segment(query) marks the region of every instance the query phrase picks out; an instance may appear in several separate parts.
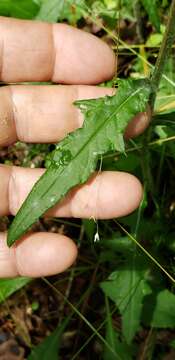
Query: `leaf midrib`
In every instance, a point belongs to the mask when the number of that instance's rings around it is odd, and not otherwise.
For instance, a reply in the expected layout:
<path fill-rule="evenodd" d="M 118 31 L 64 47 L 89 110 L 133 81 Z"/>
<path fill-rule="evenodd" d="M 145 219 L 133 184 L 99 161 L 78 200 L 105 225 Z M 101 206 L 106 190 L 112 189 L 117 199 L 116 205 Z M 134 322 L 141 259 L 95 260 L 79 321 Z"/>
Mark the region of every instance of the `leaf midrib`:
<path fill-rule="evenodd" d="M 111 118 L 119 112 L 121 108 L 122 107 L 134 96 L 143 89 L 143 87 L 138 89 L 125 100 L 117 109 L 117 112 L 115 109 L 113 113 L 109 115 L 109 117 L 102 122 L 97 128 L 94 132 L 83 145 L 78 152 L 71 160 L 71 161 L 67 167 L 66 165 L 66 170 L 67 168 L 83 151 L 87 146 L 89 143 L 89 142 L 93 141 L 93 139 L 96 135 L 96 134 L 100 132 L 102 127 L 109 121 L 111 121 Z M 50 189 L 53 184 L 55 184 L 56 180 L 57 179 L 55 179 L 52 184 L 43 195 L 44 196 Z M 61 171 L 60 175 L 64 172 L 65 168 L 64 166 L 62 173 Z"/>

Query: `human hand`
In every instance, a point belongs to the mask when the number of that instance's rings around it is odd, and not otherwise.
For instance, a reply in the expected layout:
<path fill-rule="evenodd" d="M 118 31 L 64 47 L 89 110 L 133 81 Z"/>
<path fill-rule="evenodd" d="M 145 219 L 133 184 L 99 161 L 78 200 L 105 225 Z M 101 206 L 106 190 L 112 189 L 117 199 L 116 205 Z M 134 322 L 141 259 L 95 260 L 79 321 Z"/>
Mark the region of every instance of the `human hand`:
<path fill-rule="evenodd" d="M 69 132 L 81 126 L 83 120 L 80 111 L 71 104 L 77 99 L 94 98 L 106 95 L 112 95 L 114 90 L 90 85 L 99 83 L 111 78 L 115 71 L 115 58 L 113 53 L 107 45 L 92 35 L 63 24 L 51 24 L 12 19 L 0 17 L 0 81 L 14 83 L 36 81 L 52 81 L 56 83 L 73 84 L 69 86 L 63 85 L 59 86 L 17 85 L 4 86 L 0 88 L 0 146 L 6 146 L 17 141 L 53 143 L 61 139 Z M 142 197 L 142 188 L 140 182 L 132 175 L 126 173 L 109 171 L 94 174 L 85 185 L 79 186 L 72 190 L 68 194 L 61 202 L 48 212 L 48 216 L 71 217 L 107 219 L 126 215 L 137 207 Z M 62 272 L 74 262 L 77 254 L 77 248 L 71 239 L 60 234 L 42 232 L 33 234 L 29 233 L 10 249 L 6 246 L 6 233 L 0 233 L 0 277 L 11 277 L 20 275 L 33 277 L 49 275 Z M 34 184 L 44 171 L 43 169 L 29 169 L 11 166 L 0 165 L 0 215 L 15 215 Z M 126 132 L 126 137 L 136 136 L 144 130 L 148 123 L 148 116 L 141 114 L 134 119 L 129 125 Z"/>

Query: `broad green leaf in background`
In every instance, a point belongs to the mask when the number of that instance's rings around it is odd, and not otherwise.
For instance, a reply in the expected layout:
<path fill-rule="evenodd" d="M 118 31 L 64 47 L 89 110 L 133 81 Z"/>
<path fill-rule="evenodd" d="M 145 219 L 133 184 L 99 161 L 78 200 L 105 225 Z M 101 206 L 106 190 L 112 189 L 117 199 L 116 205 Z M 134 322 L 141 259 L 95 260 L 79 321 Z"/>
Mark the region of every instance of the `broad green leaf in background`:
<path fill-rule="evenodd" d="M 63 140 L 59 143 L 48 161 L 48 169 L 35 185 L 13 221 L 8 233 L 8 245 L 10 246 L 42 215 L 51 207 L 57 203 L 71 188 L 86 181 L 96 168 L 97 163 L 99 156 L 104 154 L 109 151 L 115 150 L 124 153 L 125 149 L 123 136 L 125 128 L 129 122 L 136 114 L 145 110 L 149 97 L 151 89 L 148 80 L 135 80 L 130 79 L 126 80 L 120 80 L 117 94 L 111 97 L 107 96 L 98 99 L 84 100 L 77 101 L 75 104 L 79 107 L 84 115 L 84 124 L 82 128 L 77 130 L 70 134 Z"/>
<path fill-rule="evenodd" d="M 73 311 L 68 315 L 67 315 L 63 321 L 59 324 L 58 325 L 54 331 L 49 335 L 38 345 L 33 348 L 30 354 L 27 359 L 30 360 L 61 360 L 62 358 L 59 354 L 62 342 L 62 336 L 74 313 L 74 311 Z M 80 298 L 80 301 L 78 305 L 77 303 L 77 308 L 81 302 L 83 298 Z"/>
<path fill-rule="evenodd" d="M 109 306 L 109 302 L 107 297 L 106 300 L 106 310 L 107 314 L 106 329 L 106 340 L 110 346 L 114 351 L 116 355 L 110 351 L 110 349 L 105 346 L 104 345 L 103 360 L 131 360 L 132 358 L 130 351 L 131 351 L 130 347 L 124 342 L 120 342 L 118 334 L 119 335 L 115 329 L 114 328 L 112 322 L 112 318 Z"/>
<path fill-rule="evenodd" d="M 78 20 L 82 17 L 85 9 L 85 1 L 83 0 L 51 0 L 53 1 L 48 0 L 44 0 L 41 5 L 40 9 L 36 17 L 36 19 L 53 23 L 58 21 L 67 20 L 68 20 L 69 24 L 76 24 Z"/>
<path fill-rule="evenodd" d="M 30 282 L 31 280 L 30 278 L 20 277 L 19 278 L 9 279 L 0 279 L 0 303 L 1 303 L 7 298 L 15 292 Z"/>
<path fill-rule="evenodd" d="M 110 159 L 108 156 L 103 158 L 103 170 L 107 170 L 114 171 L 118 170 L 119 171 L 134 172 L 134 170 L 140 166 L 140 159 L 138 154 L 134 154 L 130 152 L 130 153 L 128 152 L 126 157 L 126 154 L 121 154 L 120 158 L 116 160 L 115 156 L 111 156 Z"/>
<path fill-rule="evenodd" d="M 94 220 L 92 219 L 84 219 L 82 220 L 83 224 L 83 228 L 84 226 L 85 233 L 89 241 L 94 241 L 94 236 L 96 228 L 96 224 Z"/>
<path fill-rule="evenodd" d="M 41 5 L 40 9 L 36 17 L 37 20 L 41 20 L 51 22 L 57 22 L 58 18 L 61 16 L 62 16 L 63 9 L 65 4 L 65 0 L 55 0 L 49 1 L 51 0 L 45 0 Z"/>
<path fill-rule="evenodd" d="M 135 261 L 138 267 L 133 269 L 130 267 L 132 266 L 131 262 L 132 260 L 121 266 L 118 270 L 111 274 L 108 280 L 102 283 L 101 282 L 101 287 L 106 295 L 117 305 L 122 316 L 122 332 L 128 345 L 132 340 L 139 328 L 141 316 L 143 301 L 145 296 L 151 292 L 150 288 L 147 283 L 145 277 L 145 270 L 139 267 L 139 259 L 140 258 L 136 257 Z"/>
<path fill-rule="evenodd" d="M 145 305 L 144 310 L 144 314 L 143 319 L 145 324 L 148 324 L 148 321 L 151 327 L 158 328 L 175 328 L 175 295 L 168 290 L 166 289 L 161 291 L 157 294 L 156 299 L 154 297 L 149 299 L 148 300 Z M 146 314 L 151 314 L 152 311 L 152 317 L 149 322 L 148 318 L 150 318 L 144 315 Z M 153 309 L 153 311 L 150 310 Z"/>
<path fill-rule="evenodd" d="M 149 17 L 150 22 L 151 22 L 159 33 L 160 30 L 160 22 L 159 11 L 159 7 L 156 0 L 141 0 L 144 7 Z"/>
<path fill-rule="evenodd" d="M 7 16 L 25 19 L 31 19 L 35 17 L 39 9 L 39 6 L 32 0 L 0 0 L 0 15 L 3 16 Z"/>
<path fill-rule="evenodd" d="M 72 315 L 72 313 L 69 317 L 68 315 L 63 322 L 57 326 L 57 328 L 48 336 L 37 346 L 32 349 L 31 353 L 28 358 L 28 360 L 51 360 L 58 360 L 60 359 L 59 355 L 59 351 L 61 344 L 62 335 L 66 327 L 69 322 Z"/>
<path fill-rule="evenodd" d="M 173 340 L 172 342 L 171 340 L 170 346 L 175 349 L 175 340 Z"/>
<path fill-rule="evenodd" d="M 118 236 L 114 233 L 112 237 L 106 238 L 102 238 L 100 242 L 102 246 L 105 246 L 105 252 L 107 248 L 108 249 L 112 250 L 112 252 L 116 252 L 118 253 L 125 254 L 127 258 L 127 255 L 132 253 L 135 251 L 135 247 L 128 236 L 124 236 L 118 235 Z"/>

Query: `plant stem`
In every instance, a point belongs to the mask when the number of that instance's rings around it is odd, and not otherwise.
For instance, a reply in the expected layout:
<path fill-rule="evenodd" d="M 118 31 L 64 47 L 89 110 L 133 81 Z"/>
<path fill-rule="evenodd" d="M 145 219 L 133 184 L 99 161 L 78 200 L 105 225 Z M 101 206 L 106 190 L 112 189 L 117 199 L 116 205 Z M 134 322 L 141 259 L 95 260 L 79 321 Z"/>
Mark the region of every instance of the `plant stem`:
<path fill-rule="evenodd" d="M 172 0 L 172 2 L 170 8 L 168 20 L 166 29 L 161 47 L 158 56 L 155 66 L 155 68 L 152 75 L 151 80 L 153 91 L 150 102 L 151 108 L 153 110 L 157 92 L 161 79 L 164 67 L 169 55 L 172 46 L 175 38 L 175 0 Z"/>
<path fill-rule="evenodd" d="M 151 81 L 152 91 L 150 98 L 149 104 L 150 104 L 151 113 L 153 113 L 156 97 L 159 86 L 163 73 L 164 67 L 168 58 L 171 48 L 175 39 L 175 0 L 172 0 L 169 12 L 167 26 L 159 52 L 153 73 L 151 77 Z M 145 174 L 147 183 L 153 199 L 156 205 L 156 197 L 157 191 L 151 171 L 150 167 L 149 158 L 149 153 L 147 145 L 150 141 L 152 130 L 150 127 L 144 137 L 145 147 Z"/>
<path fill-rule="evenodd" d="M 143 44 L 144 42 L 143 29 L 143 25 L 141 13 L 141 5 L 140 0 L 135 0 L 135 2 L 133 4 L 133 8 L 136 19 L 136 31 L 139 43 L 139 44 Z"/>

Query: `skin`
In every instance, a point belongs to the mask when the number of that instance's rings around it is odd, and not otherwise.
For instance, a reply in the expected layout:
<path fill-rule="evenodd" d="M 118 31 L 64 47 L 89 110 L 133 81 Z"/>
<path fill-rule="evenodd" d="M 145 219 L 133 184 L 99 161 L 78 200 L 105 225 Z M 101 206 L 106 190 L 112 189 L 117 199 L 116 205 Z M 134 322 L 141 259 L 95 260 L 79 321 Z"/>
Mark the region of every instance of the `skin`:
<path fill-rule="evenodd" d="M 105 89 L 94 85 L 113 77 L 116 69 L 115 57 L 111 49 L 103 42 L 92 35 L 64 24 L 51 24 L 0 17 L 0 80 L 16 84 L 0 87 L 0 146 L 6 146 L 14 143 L 18 140 L 30 143 L 40 142 L 47 143 L 56 142 L 61 139 L 69 132 L 81 126 L 83 122 L 82 114 L 72 104 L 74 100 L 114 94 L 114 89 Z M 69 192 L 61 202 L 48 211 L 47 216 L 94 218 L 106 219 L 123 216 L 128 214 L 137 208 L 142 198 L 142 187 L 138 179 L 127 173 L 108 171 L 94 174 L 85 185 L 77 187 Z M 69 238 L 60 234 L 41 232 L 39 233 L 29 233 L 21 239 L 10 250 L 6 244 L 6 233 L 0 233 L 0 277 L 28 276 L 35 277 L 55 274 L 64 271 L 76 260 L 77 250 L 75 243 Z M 29 169 L 10 166 L 0 165 L 0 216 L 11 214 L 15 215 L 24 200 L 34 184 L 44 171 L 43 169 Z M 126 130 L 126 138 L 137 136 L 146 128 L 149 122 L 149 113 L 142 113 L 133 119 Z M 53 81 L 64 85 L 51 86 L 23 85 L 15 85 L 19 82 L 29 82 L 31 81 Z"/>

